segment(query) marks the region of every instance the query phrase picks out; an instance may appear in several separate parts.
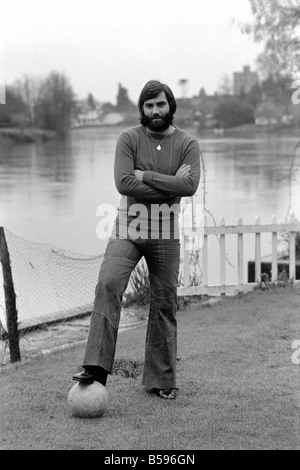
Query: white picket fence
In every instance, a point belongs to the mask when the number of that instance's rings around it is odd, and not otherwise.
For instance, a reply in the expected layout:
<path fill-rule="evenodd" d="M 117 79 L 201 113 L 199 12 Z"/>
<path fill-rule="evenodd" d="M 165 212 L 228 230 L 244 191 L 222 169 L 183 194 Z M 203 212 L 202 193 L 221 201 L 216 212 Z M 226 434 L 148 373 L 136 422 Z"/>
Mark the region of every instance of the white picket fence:
<path fill-rule="evenodd" d="M 300 281 L 296 279 L 296 252 L 295 245 L 296 233 L 300 231 L 300 223 L 295 219 L 295 215 L 292 213 L 289 218 L 287 223 L 278 223 L 274 215 L 271 224 L 261 224 L 260 219 L 256 219 L 254 225 L 243 225 L 242 219 L 239 220 L 237 225 L 229 226 L 225 226 L 225 221 L 222 217 L 218 226 L 207 226 L 207 220 L 205 217 L 203 229 L 197 229 L 193 232 L 183 229 L 182 246 L 183 244 L 183 286 L 178 288 L 178 296 L 205 295 L 217 296 L 220 295 L 234 295 L 240 292 L 245 292 L 253 290 L 261 280 L 261 265 L 262 261 L 261 250 L 261 237 L 263 233 L 269 233 L 271 238 L 272 253 L 271 254 L 271 282 L 276 284 L 278 280 L 278 238 L 280 233 L 284 233 L 288 234 L 289 246 L 289 279 L 298 285 Z M 203 237 L 202 250 L 202 267 L 201 285 L 190 286 L 190 244 L 191 236 L 197 237 L 198 236 Z M 237 263 L 237 284 L 231 285 L 226 284 L 226 235 L 236 235 Z M 255 238 L 255 282 L 248 283 L 244 278 L 244 234 L 253 234 Z M 219 240 L 219 267 L 215 268 L 219 270 L 219 281 L 218 285 L 208 285 L 209 254 L 208 249 L 208 237 L 217 236 Z"/>

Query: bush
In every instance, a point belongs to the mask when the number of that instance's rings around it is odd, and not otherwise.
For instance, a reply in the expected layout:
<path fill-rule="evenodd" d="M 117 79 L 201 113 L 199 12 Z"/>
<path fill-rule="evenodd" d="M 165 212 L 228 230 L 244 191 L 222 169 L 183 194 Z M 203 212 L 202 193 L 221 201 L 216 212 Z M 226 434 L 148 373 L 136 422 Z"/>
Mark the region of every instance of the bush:
<path fill-rule="evenodd" d="M 139 263 L 132 273 L 130 280 L 128 293 L 127 291 L 125 295 L 123 302 L 124 306 L 128 307 L 129 306 L 135 304 L 139 306 L 147 305 L 149 303 L 150 295 L 150 288 L 149 275 L 147 267 L 143 263 Z"/>
<path fill-rule="evenodd" d="M 249 104 L 238 99 L 239 98 L 231 97 L 222 102 L 217 108 L 214 114 L 214 117 L 218 122 L 221 127 L 226 128 L 235 127 L 240 125 L 254 122 L 254 108 Z"/>

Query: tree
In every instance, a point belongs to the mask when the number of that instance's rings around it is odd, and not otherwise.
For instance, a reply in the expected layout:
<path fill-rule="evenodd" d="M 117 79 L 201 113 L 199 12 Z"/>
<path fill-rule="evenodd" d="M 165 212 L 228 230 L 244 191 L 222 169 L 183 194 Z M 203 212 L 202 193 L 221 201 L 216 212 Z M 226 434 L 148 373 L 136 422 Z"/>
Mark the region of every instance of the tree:
<path fill-rule="evenodd" d="M 247 103 L 242 101 L 235 97 L 229 97 L 219 104 L 214 113 L 214 117 L 218 122 L 221 127 L 228 128 L 237 126 L 248 123 L 254 123 L 254 110 L 252 106 Z"/>
<path fill-rule="evenodd" d="M 136 108 L 134 104 L 129 98 L 128 94 L 128 90 L 119 83 L 118 87 L 117 102 L 117 106 L 116 104 L 117 111 L 122 112 L 130 112 L 134 110 Z"/>
<path fill-rule="evenodd" d="M 26 75 L 21 79 L 17 80 L 15 84 L 14 83 L 14 88 L 18 94 L 22 97 L 22 99 L 26 106 L 29 120 L 32 127 L 36 127 L 36 108 L 39 98 L 42 80 L 32 76 Z"/>
<path fill-rule="evenodd" d="M 232 81 L 229 75 L 225 74 L 222 78 L 219 87 L 220 94 L 224 95 L 228 95 L 232 94 L 233 88 Z"/>
<path fill-rule="evenodd" d="M 0 127 L 19 127 L 28 125 L 27 109 L 26 105 L 23 100 L 22 97 L 14 87 L 8 86 L 6 89 L 6 105 L 0 105 Z"/>
<path fill-rule="evenodd" d="M 92 94 L 90 93 L 88 94 L 87 103 L 90 109 L 95 110 L 96 108 L 96 106 L 94 98 Z"/>
<path fill-rule="evenodd" d="M 259 84 L 255 84 L 246 96 L 244 100 L 248 103 L 254 108 L 262 101 L 263 95 L 262 89 L 260 85 Z"/>
<path fill-rule="evenodd" d="M 284 81 L 283 80 L 279 80 L 270 75 L 267 79 L 261 82 L 262 95 L 267 98 L 271 98 L 272 99 L 280 104 L 284 104 L 290 102 L 291 102 L 291 95 L 293 90 L 291 89 L 292 81 L 289 77 L 286 77 Z"/>
<path fill-rule="evenodd" d="M 74 105 L 74 93 L 69 81 L 64 74 L 56 72 L 51 72 L 47 78 L 42 82 L 38 104 L 38 116 L 40 127 L 48 129 L 54 130 L 63 136 L 70 125 L 71 112 Z"/>
<path fill-rule="evenodd" d="M 254 18 L 254 24 L 247 24 L 242 26 L 243 31 L 249 34 L 253 34 L 255 40 L 264 44 L 264 52 L 260 57 L 258 62 L 262 71 L 277 78 L 293 77 L 300 73 L 300 33 L 299 29 L 300 13 L 300 0 L 249 0 Z"/>
<path fill-rule="evenodd" d="M 197 95 L 201 98 L 205 98 L 207 95 L 205 90 L 204 87 L 201 87 L 200 92 L 199 90 L 199 95 Z"/>

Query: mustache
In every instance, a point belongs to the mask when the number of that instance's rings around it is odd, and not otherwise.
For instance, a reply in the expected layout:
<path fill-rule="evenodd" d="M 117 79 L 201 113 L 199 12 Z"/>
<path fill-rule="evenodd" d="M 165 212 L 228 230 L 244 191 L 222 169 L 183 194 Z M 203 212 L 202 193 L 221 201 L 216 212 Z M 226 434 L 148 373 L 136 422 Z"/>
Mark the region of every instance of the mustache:
<path fill-rule="evenodd" d="M 172 125 L 173 120 L 173 116 L 170 112 L 163 116 L 159 115 L 149 116 L 147 117 L 143 111 L 142 111 L 140 119 L 141 124 L 147 126 L 153 124 L 154 127 L 160 123 L 161 126 L 162 124 L 167 125 L 167 124 Z"/>

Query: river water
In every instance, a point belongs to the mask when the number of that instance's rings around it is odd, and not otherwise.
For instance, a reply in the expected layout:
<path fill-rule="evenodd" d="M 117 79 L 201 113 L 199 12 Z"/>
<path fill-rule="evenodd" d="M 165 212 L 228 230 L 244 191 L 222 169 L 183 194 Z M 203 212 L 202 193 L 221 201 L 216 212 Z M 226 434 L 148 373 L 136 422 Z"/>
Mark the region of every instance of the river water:
<path fill-rule="evenodd" d="M 114 186 L 113 175 L 113 164 L 115 144 L 121 129 L 109 128 L 74 129 L 65 141 L 50 141 L 45 143 L 5 145 L 0 148 L 0 225 L 17 236 L 41 244 L 48 244 L 77 253 L 94 256 L 104 252 L 107 240 L 97 238 L 96 228 L 99 221 L 97 209 L 101 203 L 112 204 L 117 208 L 119 196 Z M 208 222 L 213 225 L 213 219 L 218 223 L 222 216 L 227 224 L 236 224 L 239 218 L 243 219 L 244 224 L 253 224 L 256 217 L 260 217 L 261 223 L 270 223 L 273 215 L 277 216 L 278 222 L 284 222 L 290 208 L 300 219 L 300 176 L 297 172 L 300 164 L 300 155 L 296 155 L 292 166 L 294 151 L 299 139 L 296 134 L 258 134 L 247 137 L 229 137 L 203 138 L 198 135 L 205 168 L 196 200 L 202 202 L 205 197 L 205 207 L 213 217 L 208 216 Z M 234 253 L 235 248 L 228 242 L 228 270 L 235 264 Z M 253 246 L 250 242 L 245 251 L 249 259 L 254 256 Z M 265 254 L 270 253 L 270 242 L 266 241 L 263 245 Z"/>

